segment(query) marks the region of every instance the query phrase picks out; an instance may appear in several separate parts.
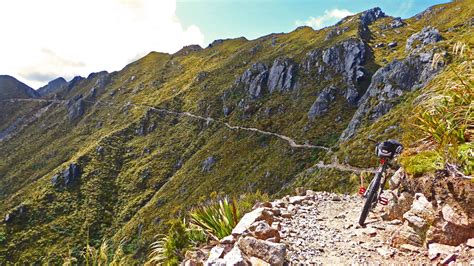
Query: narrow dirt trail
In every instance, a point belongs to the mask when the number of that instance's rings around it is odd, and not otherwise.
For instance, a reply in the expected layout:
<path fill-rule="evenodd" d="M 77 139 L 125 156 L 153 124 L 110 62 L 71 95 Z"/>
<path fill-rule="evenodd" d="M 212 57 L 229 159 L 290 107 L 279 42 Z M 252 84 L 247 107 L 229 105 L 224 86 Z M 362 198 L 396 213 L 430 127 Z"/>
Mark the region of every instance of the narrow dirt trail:
<path fill-rule="evenodd" d="M 337 162 L 333 162 L 329 164 L 323 164 L 325 163 L 321 161 L 316 164 L 316 167 L 323 169 L 325 168 L 341 170 L 342 171 L 348 171 L 353 172 L 359 174 L 363 172 L 374 173 L 375 173 L 379 170 L 376 168 L 360 168 L 345 164 L 342 164 Z"/>
<path fill-rule="evenodd" d="M 130 103 L 129 106 L 140 108 L 146 108 L 163 113 L 184 117 L 187 117 L 203 121 L 207 123 L 212 123 L 212 122 L 220 124 L 231 130 L 235 130 L 255 132 L 259 134 L 276 137 L 287 142 L 292 148 L 315 149 L 321 149 L 329 152 L 330 148 L 323 146 L 308 144 L 309 143 L 300 144 L 290 137 L 280 134 L 263 130 L 256 128 L 233 125 L 227 122 L 210 117 L 206 117 L 187 112 L 179 112 L 143 104 L 136 104 Z M 360 174 L 360 173 L 364 172 L 374 173 L 378 170 L 374 168 L 359 168 L 345 164 L 342 164 L 337 162 L 333 162 L 329 164 L 325 164 L 320 162 L 315 165 L 315 167 L 323 169 L 335 169 L 343 171 L 348 171 Z M 58 103 L 65 104 L 68 102 L 64 100 L 31 99 L 10 99 L 4 101 L 17 102 L 24 102 L 29 101 Z M 104 104 L 110 106 L 116 105 L 116 103 L 104 101 L 95 101 L 85 100 L 86 102 L 94 104 Z"/>

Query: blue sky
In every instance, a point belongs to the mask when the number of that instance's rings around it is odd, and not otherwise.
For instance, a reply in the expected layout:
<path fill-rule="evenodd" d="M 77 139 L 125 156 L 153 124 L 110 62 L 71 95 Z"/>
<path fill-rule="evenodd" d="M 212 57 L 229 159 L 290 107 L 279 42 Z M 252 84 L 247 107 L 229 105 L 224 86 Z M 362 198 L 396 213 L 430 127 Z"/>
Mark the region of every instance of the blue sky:
<path fill-rule="evenodd" d="M 243 36 L 252 39 L 274 32 L 288 32 L 310 20 L 323 16 L 333 10 L 341 10 L 356 13 L 378 6 L 388 15 L 406 18 L 424 10 L 430 6 L 449 1 L 435 0 L 406 0 L 392 1 L 384 0 L 380 1 L 370 0 L 359 1 L 355 0 L 333 0 L 329 1 L 313 0 L 231 0 L 178 0 L 176 14 L 183 26 L 195 25 L 199 27 L 204 36 L 204 40 L 206 44 L 217 38 L 232 38 Z M 322 26 L 332 25 L 339 19 L 326 15 L 327 20 L 323 20 Z"/>

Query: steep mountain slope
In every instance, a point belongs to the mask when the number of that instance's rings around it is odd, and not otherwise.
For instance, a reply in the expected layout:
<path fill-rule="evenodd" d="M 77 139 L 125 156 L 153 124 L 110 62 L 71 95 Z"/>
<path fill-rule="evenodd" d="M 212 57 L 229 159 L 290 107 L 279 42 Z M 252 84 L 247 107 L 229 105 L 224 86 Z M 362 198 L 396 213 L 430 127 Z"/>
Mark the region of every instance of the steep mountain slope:
<path fill-rule="evenodd" d="M 114 73 L 94 73 L 85 78 L 77 77 L 56 91 L 56 99 L 28 101 L 11 100 L 9 104 L 22 107 L 26 114 L 12 114 L 9 121 L 21 118 L 14 128 L 0 129 L 0 165 L 0 213 L 6 215 L 0 229 L 0 260 L 18 262 L 58 261 L 70 250 L 76 257 L 87 241 L 96 246 L 104 237 L 113 239 L 116 245 L 123 240 L 125 253 L 137 261 L 143 261 L 149 244 L 156 234 L 167 227 L 166 221 L 179 215 L 214 192 L 237 196 L 243 192 L 261 190 L 274 195 L 301 184 L 319 189 L 352 192 L 357 181 L 349 177 L 349 172 L 318 168 L 315 164 L 321 160 L 329 163 L 336 157 L 342 162 L 364 168 L 375 164 L 366 151 L 371 149 L 364 138 L 370 133 L 381 137 L 401 137 L 401 128 L 388 129 L 402 119 L 397 114 L 410 108 L 418 91 L 444 69 L 430 69 L 432 54 L 445 50 L 453 43 L 460 39 L 472 46 L 472 27 L 473 7 L 468 0 L 434 7 L 420 15 L 404 21 L 387 16 L 379 9 L 373 9 L 344 19 L 335 26 L 316 31 L 305 26 L 287 34 L 274 34 L 250 41 L 245 39 L 217 40 L 205 49 L 191 45 L 172 55 L 154 52 Z M 289 138 L 298 144 L 309 144 L 296 147 L 275 134 Z M 407 38 L 414 41 L 406 48 Z M 262 131 L 248 130 L 244 128 L 255 128 Z"/>
<path fill-rule="evenodd" d="M 29 114 L 30 111 L 37 108 L 39 104 L 32 102 L 27 102 L 23 105 L 19 105 L 8 101 L 11 99 L 28 99 L 35 98 L 39 97 L 38 93 L 34 90 L 25 84 L 19 81 L 13 77 L 5 75 L 0 75 L 0 140 L 5 134 L 5 132 L 13 130 L 13 129 L 17 123 L 21 122 L 17 119 L 25 114 Z"/>

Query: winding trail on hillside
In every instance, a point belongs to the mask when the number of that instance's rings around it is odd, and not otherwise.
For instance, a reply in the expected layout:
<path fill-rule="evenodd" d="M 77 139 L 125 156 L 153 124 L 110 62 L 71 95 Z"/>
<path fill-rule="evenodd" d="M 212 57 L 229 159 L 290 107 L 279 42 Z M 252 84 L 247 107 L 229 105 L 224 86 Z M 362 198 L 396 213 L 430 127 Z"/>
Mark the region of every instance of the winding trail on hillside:
<path fill-rule="evenodd" d="M 210 123 L 214 122 L 222 125 L 231 130 L 235 130 L 255 132 L 261 134 L 276 137 L 285 141 L 293 148 L 314 149 L 321 149 L 329 152 L 330 148 L 322 146 L 305 143 L 306 144 L 298 144 L 293 138 L 273 132 L 265 131 L 257 128 L 232 125 L 227 122 L 215 119 L 211 117 L 206 117 L 187 112 L 179 112 L 144 104 L 136 104 L 130 103 L 129 106 L 140 108 L 146 108 L 163 113 L 184 117 L 188 117 Z M 360 168 L 345 164 L 342 164 L 336 161 L 326 164 L 321 161 L 314 166 L 321 169 L 336 169 L 342 171 L 350 171 L 359 174 L 363 172 L 375 173 L 378 169 L 374 168 Z M 65 104 L 69 101 L 54 99 L 49 100 L 47 99 L 8 99 L 2 101 L 17 102 L 45 102 Z M 83 100 L 86 102 L 94 104 L 103 104 L 111 106 L 117 105 L 116 103 L 104 101 L 97 101 Z"/>
<path fill-rule="evenodd" d="M 316 165 L 318 168 L 322 168 L 335 169 L 342 171 L 348 171 L 360 174 L 360 173 L 364 172 L 375 173 L 379 170 L 376 168 L 360 168 L 345 164 L 337 163 L 339 162 L 333 161 L 334 162 L 327 164 L 323 164 L 325 163 L 321 161 L 316 164 Z"/>

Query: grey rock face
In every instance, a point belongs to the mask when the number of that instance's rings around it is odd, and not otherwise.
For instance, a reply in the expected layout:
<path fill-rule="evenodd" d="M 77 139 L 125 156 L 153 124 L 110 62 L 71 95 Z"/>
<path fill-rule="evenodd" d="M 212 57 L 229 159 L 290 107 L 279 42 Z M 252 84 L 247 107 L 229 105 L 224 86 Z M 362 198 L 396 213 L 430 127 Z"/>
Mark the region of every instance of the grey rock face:
<path fill-rule="evenodd" d="M 67 86 L 68 82 L 63 78 L 61 77 L 48 82 L 48 84 L 38 89 L 37 92 L 42 96 L 48 95 L 59 92 L 60 91 Z"/>
<path fill-rule="evenodd" d="M 404 22 L 403 21 L 400 17 L 397 17 L 393 19 L 389 26 L 391 27 L 389 28 L 398 28 L 404 26 Z"/>
<path fill-rule="evenodd" d="M 290 59 L 286 59 L 278 58 L 274 62 L 270 70 L 268 78 L 268 88 L 271 93 L 278 91 L 288 91 L 294 88 L 295 78 L 296 66 Z"/>
<path fill-rule="evenodd" d="M 217 39 L 215 40 L 211 43 L 210 43 L 208 47 L 210 47 L 208 48 L 214 47 L 218 45 L 223 43 L 225 41 L 222 39 Z"/>
<path fill-rule="evenodd" d="M 393 48 L 397 46 L 398 45 L 397 42 L 390 42 L 390 44 L 389 42 L 387 46 L 391 48 Z"/>
<path fill-rule="evenodd" d="M 378 19 L 386 16 L 384 12 L 378 7 L 375 7 L 375 8 L 364 11 L 361 15 L 360 18 L 361 23 L 363 27 L 366 27 Z"/>
<path fill-rule="evenodd" d="M 317 117 L 321 116 L 326 113 L 329 107 L 330 103 L 334 101 L 336 96 L 336 93 L 337 89 L 333 86 L 329 86 L 331 87 L 324 88 L 321 92 L 316 100 L 312 105 L 308 113 L 308 117 L 311 121 L 312 120 Z"/>
<path fill-rule="evenodd" d="M 373 75 L 371 83 L 364 96 L 360 99 L 358 109 L 346 129 L 341 135 L 340 140 L 345 141 L 352 137 L 363 120 L 366 118 L 373 120 L 377 119 L 390 111 L 397 99 L 406 92 L 415 90 L 424 86 L 439 71 L 432 69 L 428 61 L 424 60 L 425 55 L 416 54 L 418 55 L 411 55 L 403 60 L 399 61 L 395 60 L 379 70 Z"/>
<path fill-rule="evenodd" d="M 54 187 L 61 188 L 67 188 L 72 186 L 78 183 L 82 174 L 82 173 L 81 169 L 79 165 L 75 163 L 71 163 L 66 169 L 52 177 L 51 182 Z"/>
<path fill-rule="evenodd" d="M 135 131 L 137 135 L 142 136 L 143 136 L 155 130 L 156 129 L 156 125 L 155 124 L 150 122 L 150 119 L 151 113 L 154 111 L 150 110 L 140 119 L 140 121 L 138 127 Z"/>
<path fill-rule="evenodd" d="M 252 99 L 256 99 L 260 97 L 264 94 L 267 87 L 268 74 L 268 70 L 267 66 L 259 62 L 253 64 L 251 68 L 245 71 L 240 78 L 236 80 L 236 84 L 240 84 L 243 85 L 248 94 Z"/>
<path fill-rule="evenodd" d="M 416 50 L 421 48 L 429 44 L 437 42 L 441 40 L 441 36 L 439 32 L 436 28 L 429 26 L 425 27 L 421 31 L 410 36 L 407 40 L 406 46 L 405 48 L 407 51 Z"/>
<path fill-rule="evenodd" d="M 75 120 L 83 115 L 85 110 L 85 104 L 82 98 L 82 95 L 78 96 L 80 97 L 76 97 L 68 102 L 67 104 L 68 116 L 69 120 L 71 121 Z"/>
<path fill-rule="evenodd" d="M 338 36 L 343 33 L 350 29 L 347 26 L 342 28 L 336 27 L 331 30 L 326 34 L 325 39 L 327 41 L 332 39 L 337 36 Z"/>
<path fill-rule="evenodd" d="M 4 220 L 5 223 L 12 223 L 14 220 L 19 219 L 20 219 L 26 215 L 27 210 L 26 206 L 22 203 L 6 214 Z"/>
<path fill-rule="evenodd" d="M 212 168 L 215 164 L 216 163 L 216 159 L 212 156 L 210 156 L 204 160 L 202 164 L 202 171 L 205 172 L 210 172 Z"/>
<path fill-rule="evenodd" d="M 68 90 L 72 89 L 74 87 L 86 78 L 79 76 L 75 76 L 71 81 L 70 80 L 68 84 L 67 87 L 68 85 Z"/>
<path fill-rule="evenodd" d="M 227 116 L 232 112 L 232 109 L 230 107 L 226 106 L 223 107 L 223 112 L 224 116 L 228 117 Z"/>
<path fill-rule="evenodd" d="M 356 104 L 359 97 L 359 93 L 355 86 L 359 80 L 363 78 L 365 71 L 362 65 L 365 61 L 366 57 L 366 51 L 364 43 L 358 39 L 349 39 L 324 50 L 314 50 L 309 52 L 303 62 L 303 69 L 307 72 L 314 72 L 319 75 L 324 75 L 325 79 L 330 80 L 341 74 L 346 84 L 346 90 L 345 97 L 348 103 L 352 104 Z"/>

